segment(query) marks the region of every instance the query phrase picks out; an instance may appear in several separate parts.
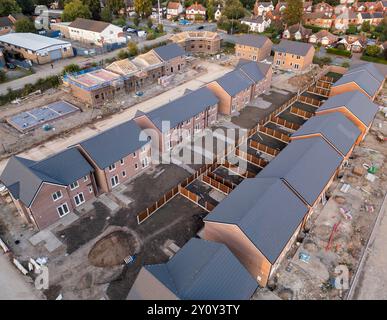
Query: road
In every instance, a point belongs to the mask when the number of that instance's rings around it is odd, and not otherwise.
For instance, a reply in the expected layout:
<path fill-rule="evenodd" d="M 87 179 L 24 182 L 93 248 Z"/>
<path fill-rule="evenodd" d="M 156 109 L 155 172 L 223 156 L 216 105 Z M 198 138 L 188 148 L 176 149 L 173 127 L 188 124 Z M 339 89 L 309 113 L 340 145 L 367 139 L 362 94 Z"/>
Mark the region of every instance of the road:
<path fill-rule="evenodd" d="M 120 113 L 115 114 L 108 118 L 95 123 L 94 123 L 92 127 L 88 126 L 75 131 L 70 135 L 63 138 L 59 137 L 51 141 L 46 142 L 18 155 L 34 160 L 39 160 L 66 148 L 92 136 L 97 133 L 129 120 L 133 118 L 137 110 L 145 112 L 155 109 L 168 102 L 175 99 L 183 94 L 186 89 L 194 90 L 232 70 L 231 68 L 219 66 L 218 64 L 207 62 L 201 63 L 203 67 L 207 68 L 208 72 L 198 77 L 148 100 L 142 102 L 127 109 Z M 0 173 L 2 172 L 8 159 L 5 159 L 0 162 Z"/>
<path fill-rule="evenodd" d="M 28 283 L 22 274 L 17 271 L 17 270 L 3 253 L 0 253 L 0 300 L 36 300 L 41 299 L 39 293 L 34 289 L 32 285 Z"/>
<path fill-rule="evenodd" d="M 364 260 L 365 260 L 364 264 L 360 266 L 359 274 L 354 284 L 354 294 L 349 298 L 355 300 L 387 300 L 387 276 L 386 272 L 387 260 L 387 252 L 385 248 L 387 241 L 387 203 L 386 197 L 380 212 L 382 218 L 376 224 L 375 229 L 370 239 L 370 244 L 365 254 Z"/>
<path fill-rule="evenodd" d="M 50 64 L 38 65 L 34 65 L 33 68 L 35 72 L 34 74 L 8 82 L 4 84 L 0 85 L 0 95 L 7 93 L 8 88 L 15 90 L 23 88 L 27 84 L 31 84 L 36 82 L 39 78 L 43 78 L 48 76 L 57 75 L 61 73 L 64 67 L 72 63 L 82 65 L 89 63 L 98 63 L 103 60 L 108 59 L 115 57 L 120 49 L 112 51 L 105 54 L 92 57 L 77 56 L 71 58 L 55 61 L 52 68 Z M 171 37 L 171 34 L 168 34 L 153 40 L 143 41 L 138 43 L 138 48 L 141 49 L 147 46 L 151 46 L 163 42 L 167 40 Z"/>

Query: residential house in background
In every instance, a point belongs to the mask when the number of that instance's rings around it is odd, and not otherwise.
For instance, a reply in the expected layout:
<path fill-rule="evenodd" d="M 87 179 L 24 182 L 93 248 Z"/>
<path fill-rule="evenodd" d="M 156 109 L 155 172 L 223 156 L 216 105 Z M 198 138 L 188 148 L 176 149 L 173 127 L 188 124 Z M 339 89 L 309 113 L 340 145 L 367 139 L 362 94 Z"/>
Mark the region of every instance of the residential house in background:
<path fill-rule="evenodd" d="M 219 100 L 213 92 L 206 87 L 202 87 L 194 91 L 189 90 L 182 96 L 162 106 L 147 113 L 137 112 L 134 119 L 142 129 L 153 129 L 152 133 L 157 135 L 151 136 L 152 143 L 154 150 L 159 150 L 160 154 L 167 152 L 184 140 L 189 140 L 192 136 L 213 125 L 217 121 L 218 107 Z"/>
<path fill-rule="evenodd" d="M 195 3 L 188 7 L 185 12 L 186 14 L 186 18 L 190 20 L 197 20 L 202 21 L 206 20 L 206 9 L 202 4 L 198 4 L 196 1 Z"/>
<path fill-rule="evenodd" d="M 0 35 L 3 35 L 12 32 L 14 29 L 14 22 L 7 16 L 2 16 L 4 17 L 0 17 Z"/>
<path fill-rule="evenodd" d="M 236 37 L 235 42 L 235 53 L 237 58 L 242 59 L 246 59 L 254 61 L 260 61 L 265 59 L 270 56 L 272 46 L 272 42 L 269 38 L 265 36 L 249 34 L 245 35 L 247 34 Z"/>
<path fill-rule="evenodd" d="M 358 17 L 357 13 L 350 8 L 345 7 L 341 6 L 339 11 L 334 17 L 334 21 L 333 25 L 337 30 L 342 31 L 346 31 L 350 25 L 356 26 L 360 23 L 358 21 Z"/>
<path fill-rule="evenodd" d="M 361 12 L 359 13 L 358 14 L 358 22 L 359 24 L 363 24 L 365 22 L 369 22 L 370 24 L 371 25 L 376 26 L 380 24 L 383 20 L 384 16 L 383 12 L 376 12 L 372 13 L 368 12 Z"/>
<path fill-rule="evenodd" d="M 320 31 L 314 34 L 309 37 L 309 42 L 314 44 L 318 44 L 318 43 L 324 46 L 332 45 L 338 41 L 338 37 L 335 35 L 326 30 L 320 30 Z"/>
<path fill-rule="evenodd" d="M 346 92 L 356 90 L 366 95 L 373 100 L 379 92 L 383 86 L 385 81 L 385 77 L 371 62 L 351 67 L 339 80 L 332 85 L 330 93 L 330 96 L 334 96 Z"/>
<path fill-rule="evenodd" d="M 332 15 L 334 12 L 334 7 L 323 1 L 324 2 L 317 3 L 313 8 L 313 12 L 321 12 L 323 13 Z"/>
<path fill-rule="evenodd" d="M 78 41 L 84 43 L 93 44 L 98 46 L 102 46 L 106 44 L 119 44 L 126 43 L 126 38 L 122 28 L 106 22 L 87 19 L 82 18 L 78 18 L 72 22 L 68 26 L 70 39 Z"/>
<path fill-rule="evenodd" d="M 192 238 L 166 263 L 154 265 L 146 265 L 142 267 L 128 295 L 127 300 L 216 300 L 220 299 L 227 300 L 247 300 L 251 298 L 258 286 L 256 282 L 238 260 L 225 245 L 196 238 Z"/>
<path fill-rule="evenodd" d="M 274 6 L 272 2 L 261 2 L 258 0 L 255 1 L 253 12 L 256 17 L 265 15 L 265 14 L 274 10 Z"/>
<path fill-rule="evenodd" d="M 214 17 L 215 21 L 219 21 L 222 15 L 222 10 L 220 4 L 219 4 L 214 14 Z"/>
<path fill-rule="evenodd" d="M 294 242 L 301 229 L 304 217 L 308 214 L 309 208 L 286 184 L 278 178 L 265 178 L 258 176 L 256 178 L 246 179 L 203 219 L 205 223 L 204 232 L 204 239 L 225 244 L 249 272 L 261 287 L 265 287 L 269 279 L 275 272 L 279 264 Z"/>
<path fill-rule="evenodd" d="M 133 178 L 143 172 L 151 163 L 151 144 L 147 136 L 141 136 L 141 129 L 134 120 L 130 120 L 121 124 L 104 131 L 92 137 L 77 144 L 78 149 L 93 167 L 99 192 L 109 192 L 115 187 Z"/>
<path fill-rule="evenodd" d="M 206 54 L 215 54 L 219 52 L 221 47 L 221 42 L 222 40 L 219 34 L 215 32 L 205 31 L 188 31 L 182 32 L 172 35 L 170 39 L 172 42 L 176 43 L 182 47 L 185 52 L 197 53 Z"/>
<path fill-rule="evenodd" d="M 312 34 L 312 30 L 304 27 L 300 22 L 296 24 L 286 28 L 285 29 L 282 35 L 282 38 L 286 39 L 303 40 L 308 40 L 310 35 Z"/>
<path fill-rule="evenodd" d="M 258 16 L 256 17 L 246 18 L 242 18 L 241 21 L 242 24 L 245 24 L 249 26 L 249 30 L 253 32 L 263 33 L 271 24 L 271 19 L 264 16 Z"/>
<path fill-rule="evenodd" d="M 154 19 L 159 19 L 159 16 L 162 19 L 166 17 L 167 15 L 167 7 L 165 5 L 161 5 L 160 3 L 160 9 L 157 4 L 154 4 L 152 7 L 152 13 L 151 17 Z"/>
<path fill-rule="evenodd" d="M 367 38 L 363 35 L 348 35 L 338 39 L 337 45 L 343 45 L 345 49 L 346 50 L 354 52 L 362 52 L 365 47 L 366 47 L 367 43 Z"/>
<path fill-rule="evenodd" d="M 333 113 L 341 113 L 355 124 L 361 132 L 361 134 L 357 140 L 356 144 L 363 140 L 371 127 L 373 120 L 378 110 L 378 106 L 370 100 L 368 96 L 359 91 L 355 90 L 353 91 L 349 91 L 332 96 L 321 105 L 321 107 L 316 110 L 316 116 L 332 114 Z"/>
<path fill-rule="evenodd" d="M 169 1 L 167 7 L 167 19 L 172 19 L 180 16 L 184 11 L 184 9 L 181 3 L 179 2 L 175 2 Z"/>
<path fill-rule="evenodd" d="M 334 21 L 334 19 L 332 15 L 324 12 L 312 12 L 310 13 L 305 13 L 303 17 L 303 22 L 305 25 L 314 26 L 321 28 L 325 28 L 327 29 L 331 28 L 332 25 Z"/>
<path fill-rule="evenodd" d="M 273 47 L 274 54 L 273 65 L 276 68 L 284 70 L 301 71 L 305 70 L 310 67 L 312 63 L 315 50 L 312 44 L 293 41 L 286 40 L 282 40 L 279 44 Z"/>
<path fill-rule="evenodd" d="M 76 148 L 71 148 L 39 161 L 34 161 L 16 156 L 11 157 L 0 177 L 0 181 L 6 186 L 20 214 L 30 223 L 35 224 L 38 229 L 43 229 L 56 222 L 68 214 L 87 201 L 95 199 L 96 194 L 95 183 L 93 175 L 93 169 Z"/>
<path fill-rule="evenodd" d="M 39 35 L 32 33 L 9 33 L 4 35 L 0 36 L 0 45 L 3 46 L 5 51 L 15 55 L 18 55 L 24 59 L 29 59 L 32 63 L 41 64 L 49 63 L 56 60 L 72 57 L 74 55 L 72 46 L 70 42 Z"/>
<path fill-rule="evenodd" d="M 370 1 L 366 1 L 362 2 L 356 1 L 353 5 L 354 9 L 358 12 L 367 12 L 371 13 L 376 12 L 382 12 L 384 8 L 382 1 L 376 1 L 372 2 Z"/>

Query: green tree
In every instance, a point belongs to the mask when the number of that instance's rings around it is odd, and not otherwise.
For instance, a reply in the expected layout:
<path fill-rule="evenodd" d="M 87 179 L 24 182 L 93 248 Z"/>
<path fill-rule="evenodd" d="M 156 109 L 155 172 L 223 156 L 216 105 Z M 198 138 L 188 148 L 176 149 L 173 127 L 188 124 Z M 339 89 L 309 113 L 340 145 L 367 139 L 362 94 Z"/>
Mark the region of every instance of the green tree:
<path fill-rule="evenodd" d="M 34 33 L 36 30 L 34 23 L 29 18 L 25 17 L 25 18 L 20 19 L 15 22 L 15 32 L 24 33 Z"/>
<path fill-rule="evenodd" d="M 34 12 L 34 4 L 33 0 L 16 0 L 17 2 L 17 3 L 21 9 L 23 14 L 28 15 L 32 15 Z"/>
<path fill-rule="evenodd" d="M 147 26 L 150 30 L 152 28 L 153 24 L 153 22 L 151 18 L 148 18 L 147 21 Z"/>
<path fill-rule="evenodd" d="M 383 56 L 386 61 L 387 59 L 387 48 L 383 50 Z"/>
<path fill-rule="evenodd" d="M 2 83 L 6 81 L 7 79 L 6 73 L 2 70 L 0 68 L 0 83 Z"/>
<path fill-rule="evenodd" d="M 136 43 L 134 42 L 129 42 L 128 45 L 128 51 L 130 56 L 136 56 L 138 53 L 138 48 Z"/>
<path fill-rule="evenodd" d="M 225 7 L 223 11 L 222 15 L 226 16 L 229 19 L 238 19 L 243 18 L 245 14 L 245 10 L 243 7 L 243 6 L 239 0 L 227 0 L 226 3 Z"/>
<path fill-rule="evenodd" d="M 130 55 L 128 51 L 127 50 L 123 50 L 123 49 L 119 51 L 117 55 L 117 57 L 119 60 L 123 60 L 124 59 L 129 58 Z"/>
<path fill-rule="evenodd" d="M 256 1 L 254 0 L 240 0 L 242 4 L 245 8 L 249 10 L 253 10 L 254 6 Z"/>
<path fill-rule="evenodd" d="M 0 0 L 0 16 L 7 16 L 12 13 L 20 13 L 21 11 L 21 9 L 16 0 Z"/>
<path fill-rule="evenodd" d="M 209 21 L 213 21 L 214 19 L 215 10 L 214 5 L 214 1 L 212 0 L 208 0 L 206 5 L 207 11 L 207 18 Z"/>
<path fill-rule="evenodd" d="M 164 33 L 164 28 L 162 24 L 158 24 L 157 28 L 157 32 L 160 33 Z"/>
<path fill-rule="evenodd" d="M 286 0 L 287 6 L 284 12 L 284 20 L 288 25 L 289 26 L 293 25 L 301 21 L 302 20 L 303 10 L 303 1 L 301 0 Z"/>
<path fill-rule="evenodd" d="M 109 23 L 112 22 L 113 16 L 112 18 L 112 14 L 109 8 L 108 7 L 104 7 L 101 12 L 100 16 L 102 21 L 109 22 Z"/>
<path fill-rule="evenodd" d="M 77 64 L 68 64 L 70 65 L 65 66 L 62 71 L 62 73 L 63 75 L 68 73 L 72 73 L 79 72 L 81 69 L 79 65 Z"/>
<path fill-rule="evenodd" d="M 96 20 L 100 20 L 101 14 L 101 7 L 100 0 L 82 0 L 83 4 L 87 5 L 91 13 L 92 19 Z"/>
<path fill-rule="evenodd" d="M 136 26 L 138 26 L 140 22 L 140 20 L 139 16 L 136 15 L 133 19 L 133 24 Z"/>
<path fill-rule="evenodd" d="M 150 0 L 134 0 L 134 9 L 137 15 L 142 18 L 148 17 L 151 15 L 152 11 L 152 1 Z"/>
<path fill-rule="evenodd" d="M 365 55 L 373 57 L 375 57 L 379 56 L 381 50 L 379 46 L 375 45 L 369 45 L 371 46 L 367 46 L 365 51 Z"/>
<path fill-rule="evenodd" d="M 363 32 L 369 32 L 371 29 L 370 23 L 369 21 L 365 21 L 362 23 L 362 27 L 361 28 Z"/>
<path fill-rule="evenodd" d="M 347 34 L 356 34 L 358 33 L 357 26 L 355 25 L 349 25 L 347 30 L 346 31 Z"/>
<path fill-rule="evenodd" d="M 47 7 L 49 7 L 53 1 L 51 0 L 34 0 L 35 5 L 43 5 Z"/>
<path fill-rule="evenodd" d="M 64 8 L 62 15 L 62 20 L 65 21 L 72 21 L 79 17 L 79 18 L 83 18 L 90 19 L 91 17 L 91 13 L 87 5 L 83 4 L 80 0 L 71 0 L 70 2 L 66 2 Z"/>
<path fill-rule="evenodd" d="M 123 0 L 106 0 L 106 6 L 110 8 L 110 9 L 114 15 L 118 15 L 121 9 L 125 8 L 125 4 Z"/>

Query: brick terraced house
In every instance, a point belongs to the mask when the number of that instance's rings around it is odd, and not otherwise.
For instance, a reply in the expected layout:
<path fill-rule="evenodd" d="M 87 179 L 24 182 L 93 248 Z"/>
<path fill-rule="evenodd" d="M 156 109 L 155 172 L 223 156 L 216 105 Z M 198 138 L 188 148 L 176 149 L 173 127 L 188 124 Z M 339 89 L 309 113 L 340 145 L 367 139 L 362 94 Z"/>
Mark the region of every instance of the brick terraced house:
<path fill-rule="evenodd" d="M 130 120 L 107 130 L 77 144 L 78 149 L 94 168 L 95 176 L 99 192 L 108 192 L 118 185 L 127 181 L 138 175 L 146 169 L 151 164 L 151 152 L 149 139 L 145 136 L 141 136 L 141 129 L 134 120 Z"/>
<path fill-rule="evenodd" d="M 36 225 L 38 229 L 43 229 L 59 220 L 87 201 L 94 199 L 96 195 L 95 183 L 93 173 L 93 169 L 76 148 L 70 148 L 40 161 L 34 161 L 16 156 L 13 156 L 8 162 L 0 178 L 0 180 L 7 188 L 19 212 L 27 221 Z"/>
<path fill-rule="evenodd" d="M 137 112 L 134 119 L 142 129 L 153 129 L 154 136 L 150 135 L 152 140 L 153 147 L 159 150 L 160 154 L 168 151 L 185 139 L 188 139 L 198 133 L 214 124 L 217 119 L 218 107 L 218 98 L 206 86 L 193 91 L 188 90 L 183 96 L 172 101 L 158 108 L 147 113 Z"/>
<path fill-rule="evenodd" d="M 270 39 L 265 36 L 248 34 L 246 35 L 242 35 L 237 37 L 235 41 L 235 53 L 237 58 L 250 60 L 255 61 L 260 61 L 265 59 L 269 57 L 271 52 L 272 47 L 272 43 Z"/>
<path fill-rule="evenodd" d="M 293 41 L 286 40 L 282 40 L 279 44 L 273 47 L 274 54 L 273 65 L 276 68 L 283 70 L 301 71 L 305 70 L 311 66 L 314 57 L 315 49 L 312 44 Z"/>

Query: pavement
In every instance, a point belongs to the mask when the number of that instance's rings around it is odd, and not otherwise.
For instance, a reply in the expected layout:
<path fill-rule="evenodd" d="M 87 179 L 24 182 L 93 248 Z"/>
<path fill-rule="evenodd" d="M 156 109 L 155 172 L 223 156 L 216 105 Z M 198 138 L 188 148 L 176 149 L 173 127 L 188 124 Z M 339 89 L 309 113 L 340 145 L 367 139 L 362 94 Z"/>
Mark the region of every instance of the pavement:
<path fill-rule="evenodd" d="M 40 78 L 61 74 L 64 67 L 70 64 L 76 64 L 83 65 L 91 63 L 98 63 L 103 60 L 108 59 L 115 57 L 122 48 L 100 55 L 92 57 L 78 56 L 66 59 L 55 61 L 51 67 L 50 63 L 42 65 L 34 65 L 33 68 L 35 72 L 34 74 L 8 82 L 0 86 L 0 95 L 7 93 L 9 87 L 14 90 L 23 88 L 27 84 L 31 84 L 36 82 Z M 167 34 L 156 39 L 152 40 L 145 41 L 138 43 L 138 47 L 140 50 L 146 46 L 152 46 L 165 41 L 171 37 L 171 34 Z"/>
<path fill-rule="evenodd" d="M 27 280 L 28 278 L 19 273 L 9 260 L 7 256 L 1 253 L 0 254 L 0 294 L 0 300 L 37 300 L 41 299 L 39 294 Z"/>
<path fill-rule="evenodd" d="M 135 114 L 138 110 L 145 112 L 148 112 L 161 106 L 162 105 L 183 95 L 186 89 L 194 90 L 232 70 L 230 67 L 224 67 L 214 63 L 204 61 L 200 64 L 209 71 L 208 72 L 196 78 L 148 100 L 142 102 L 134 106 L 95 123 L 91 126 L 87 126 L 68 135 L 51 140 L 18 155 L 34 160 L 39 160 L 44 158 L 90 137 L 100 132 L 129 120 L 133 118 Z M 3 159 L 0 163 L 0 172 L 2 172 L 8 159 Z"/>

